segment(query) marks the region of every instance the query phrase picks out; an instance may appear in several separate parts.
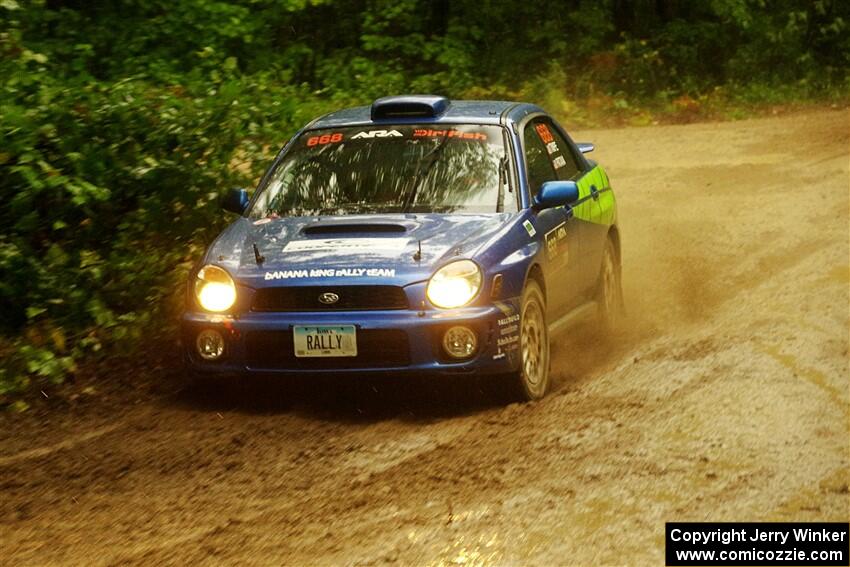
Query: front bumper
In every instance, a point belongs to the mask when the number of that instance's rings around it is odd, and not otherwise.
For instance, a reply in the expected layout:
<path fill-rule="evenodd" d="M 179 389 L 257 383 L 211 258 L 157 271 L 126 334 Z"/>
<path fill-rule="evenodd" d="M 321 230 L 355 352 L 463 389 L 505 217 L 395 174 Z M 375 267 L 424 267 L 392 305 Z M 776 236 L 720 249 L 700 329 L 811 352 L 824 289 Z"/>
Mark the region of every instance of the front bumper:
<path fill-rule="evenodd" d="M 192 370 L 204 374 L 227 374 L 231 375 L 260 374 L 302 375 L 309 374 L 435 374 L 442 375 L 463 374 L 486 375 L 516 371 L 519 367 L 519 330 L 517 310 L 518 299 L 497 302 L 493 305 L 447 310 L 334 311 L 330 312 L 250 312 L 234 316 L 187 311 L 182 317 L 182 337 L 185 359 Z M 358 340 L 358 356 L 347 358 L 295 358 L 291 333 L 294 325 L 356 325 Z M 442 339 L 444 331 L 455 325 L 467 325 L 477 333 L 479 345 L 475 355 L 462 361 L 453 360 L 442 351 Z M 218 330 L 225 338 L 225 351 L 221 359 L 213 362 L 204 361 L 198 356 L 195 344 L 196 335 L 204 329 Z"/>

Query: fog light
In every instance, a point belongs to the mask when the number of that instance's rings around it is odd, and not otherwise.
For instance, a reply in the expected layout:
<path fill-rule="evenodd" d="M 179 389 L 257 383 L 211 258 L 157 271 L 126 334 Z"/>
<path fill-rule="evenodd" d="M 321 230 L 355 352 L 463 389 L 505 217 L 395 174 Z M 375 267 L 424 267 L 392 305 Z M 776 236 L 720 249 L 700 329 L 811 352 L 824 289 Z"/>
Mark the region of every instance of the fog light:
<path fill-rule="evenodd" d="M 447 354 L 458 359 L 467 358 L 474 354 L 477 348 L 477 337 L 474 331 L 464 326 L 456 326 L 448 329 L 445 333 L 443 339 L 443 347 Z"/>
<path fill-rule="evenodd" d="M 199 355 L 203 360 L 212 361 L 218 360 L 223 355 L 225 347 L 224 339 L 218 331 L 206 329 L 200 332 L 196 339 L 196 347 Z"/>

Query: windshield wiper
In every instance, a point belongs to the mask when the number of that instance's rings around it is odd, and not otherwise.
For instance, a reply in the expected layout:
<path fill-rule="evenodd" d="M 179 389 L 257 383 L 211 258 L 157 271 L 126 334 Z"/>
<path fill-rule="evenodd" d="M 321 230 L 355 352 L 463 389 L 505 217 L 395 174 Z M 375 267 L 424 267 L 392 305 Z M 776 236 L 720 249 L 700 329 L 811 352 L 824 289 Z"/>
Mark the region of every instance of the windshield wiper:
<path fill-rule="evenodd" d="M 326 207 L 317 210 L 317 216 L 340 215 L 350 214 L 377 213 L 384 212 L 390 205 L 379 204 L 357 203 L 343 203 L 332 207 Z"/>
<path fill-rule="evenodd" d="M 441 141 L 438 146 L 423 156 L 420 161 L 417 167 L 417 172 L 414 178 L 414 184 L 408 197 L 403 203 L 403 211 L 408 213 L 410 207 L 414 204 L 422 181 L 428 176 L 432 167 L 437 163 L 439 156 L 449 139 L 447 135 Z M 429 162 L 422 172 L 422 162 L 430 158 Z"/>

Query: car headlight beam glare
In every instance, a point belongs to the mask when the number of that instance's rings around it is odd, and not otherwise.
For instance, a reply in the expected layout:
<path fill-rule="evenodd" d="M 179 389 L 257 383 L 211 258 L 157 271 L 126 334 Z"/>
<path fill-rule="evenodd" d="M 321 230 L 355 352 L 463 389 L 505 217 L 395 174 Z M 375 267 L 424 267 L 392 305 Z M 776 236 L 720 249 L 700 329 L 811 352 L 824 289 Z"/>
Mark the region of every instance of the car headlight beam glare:
<path fill-rule="evenodd" d="M 236 300 L 236 290 L 234 282 L 228 273 L 222 268 L 212 265 L 206 265 L 198 272 L 195 284 L 195 294 L 199 303 L 205 310 L 213 312 L 222 312 L 232 307 Z"/>
<path fill-rule="evenodd" d="M 430 279 L 427 287 L 426 294 L 431 303 L 438 307 L 447 309 L 461 307 L 472 301 L 481 289 L 482 279 L 481 271 L 477 264 L 469 260 L 459 260 L 446 265 L 439 269 Z"/>

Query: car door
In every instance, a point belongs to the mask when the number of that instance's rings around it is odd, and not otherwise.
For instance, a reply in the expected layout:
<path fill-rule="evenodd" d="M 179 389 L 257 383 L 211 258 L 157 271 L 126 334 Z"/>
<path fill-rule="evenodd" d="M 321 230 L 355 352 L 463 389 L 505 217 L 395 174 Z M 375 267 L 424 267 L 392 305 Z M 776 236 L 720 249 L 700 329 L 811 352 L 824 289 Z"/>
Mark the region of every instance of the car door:
<path fill-rule="evenodd" d="M 577 292 L 575 266 L 577 259 L 578 237 L 571 207 L 556 207 L 539 211 L 534 220 L 535 228 L 541 235 L 541 239 L 545 248 L 543 266 L 546 279 L 547 299 L 550 321 L 555 319 L 575 305 L 580 297 Z M 526 176 L 531 199 L 533 200 L 544 182 L 559 179 L 553 159 L 558 153 L 551 151 L 554 140 L 550 125 L 540 116 L 531 120 L 524 125 L 522 134 L 524 158 L 526 169 Z"/>
<path fill-rule="evenodd" d="M 576 181 L 579 191 L 579 199 L 573 209 L 578 240 L 574 278 L 580 295 L 589 296 L 594 291 L 599 272 L 604 244 L 607 233 L 607 226 L 604 222 L 602 208 L 600 202 L 600 193 L 603 188 L 603 181 L 600 169 L 587 162 L 580 153 L 575 145 L 558 125 L 549 121 L 554 140 L 553 153 L 553 162 L 558 179 Z"/>

